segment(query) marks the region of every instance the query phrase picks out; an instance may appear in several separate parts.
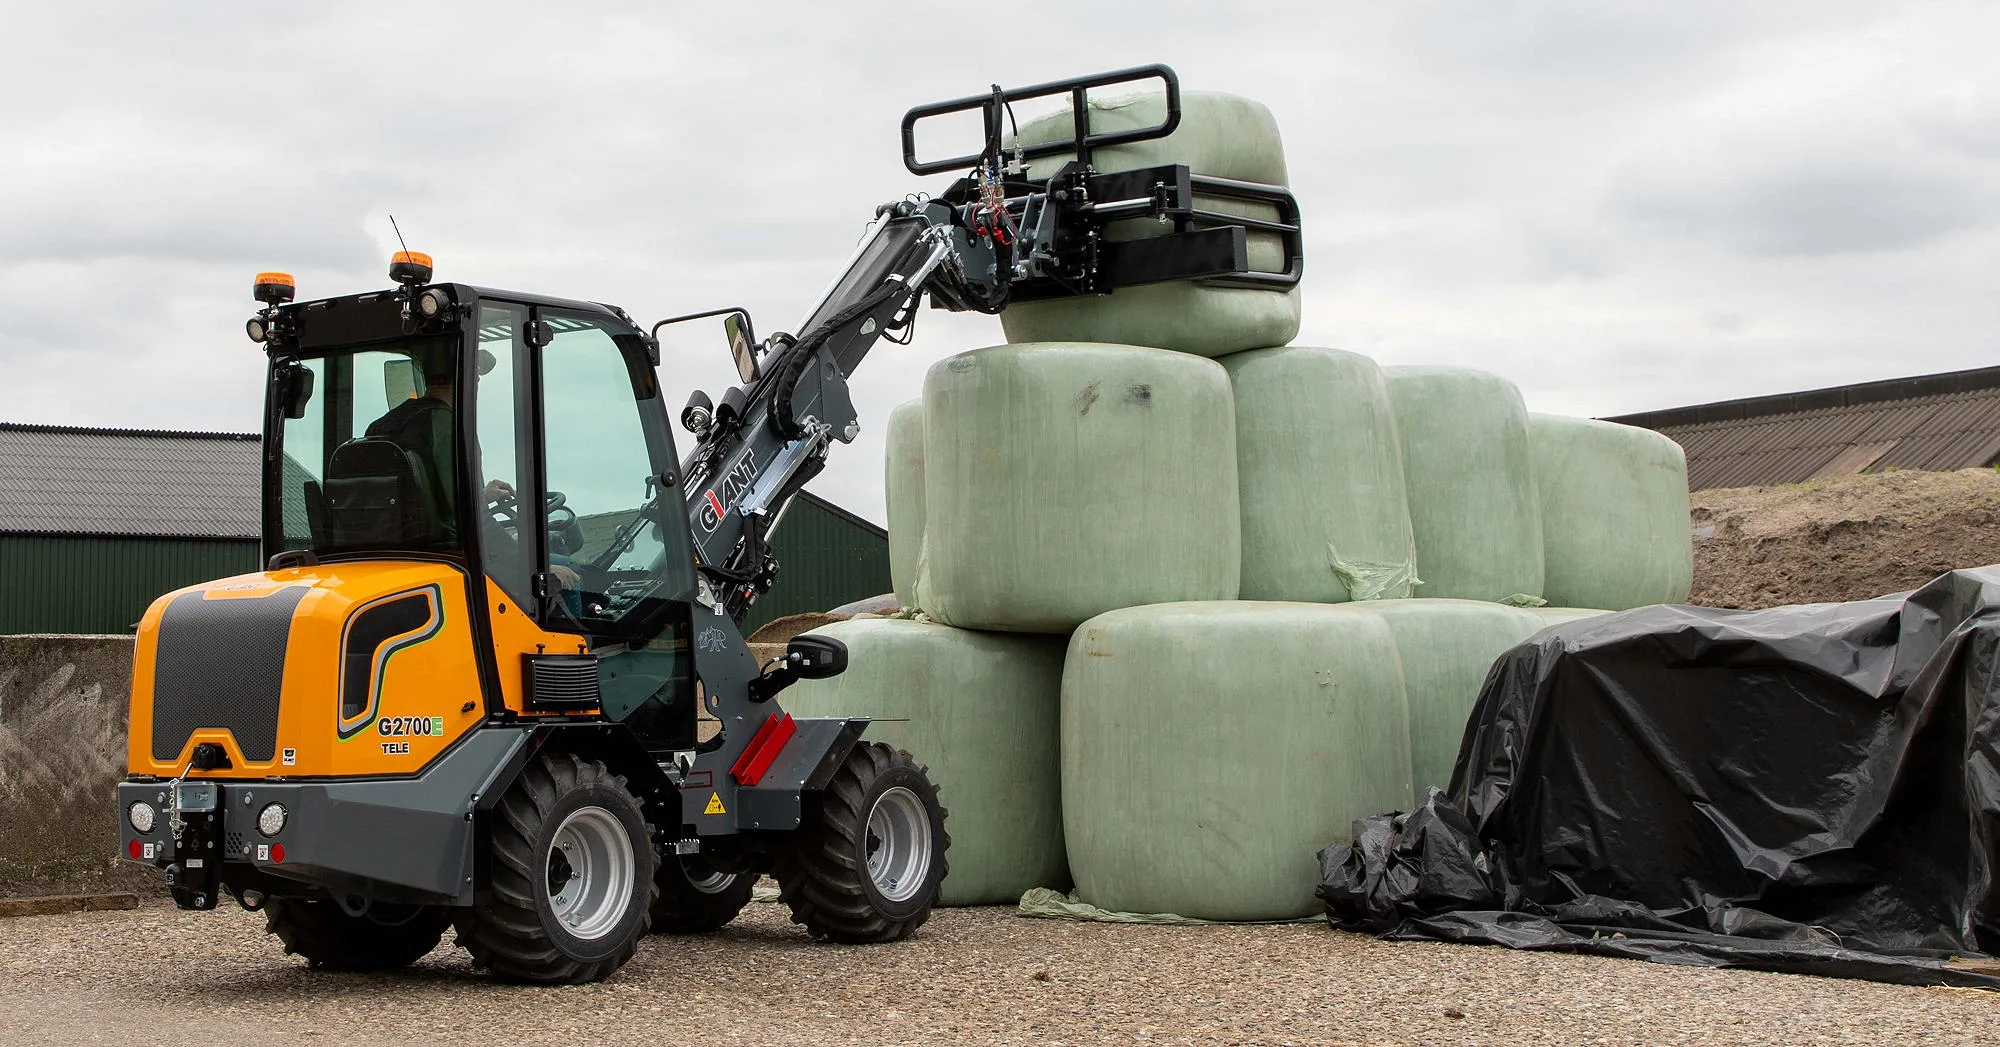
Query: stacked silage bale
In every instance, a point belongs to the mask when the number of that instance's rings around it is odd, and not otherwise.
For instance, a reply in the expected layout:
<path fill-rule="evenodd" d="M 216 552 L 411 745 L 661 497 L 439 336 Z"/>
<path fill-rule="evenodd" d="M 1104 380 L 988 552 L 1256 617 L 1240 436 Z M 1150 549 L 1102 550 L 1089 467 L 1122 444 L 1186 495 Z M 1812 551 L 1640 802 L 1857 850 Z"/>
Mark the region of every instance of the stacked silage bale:
<path fill-rule="evenodd" d="M 1222 919 L 1279 919 L 1314 912 L 1315 849 L 1347 835 L 1355 818 L 1411 805 L 1427 785 L 1446 785 L 1470 707 L 1494 658 L 1550 623 L 1596 612 L 1529 606 L 1555 599 L 1608 609 L 1685 598 L 1688 531 L 1668 526 L 1668 507 L 1685 497 L 1685 464 L 1664 436 L 1602 423 L 1528 415 L 1516 388 L 1498 376 L 1457 368 L 1388 368 L 1339 349 L 1284 345 L 1298 333 L 1297 292 L 1173 283 L 1012 307 L 1002 317 L 1010 344 L 955 355 L 930 368 L 922 397 L 891 418 L 887 480 L 895 587 L 926 621 L 850 623 L 827 630 L 849 642 L 854 669 L 787 702 L 808 711 L 878 710 L 927 762 L 954 816 L 949 904 L 999 902 L 1072 875 L 1084 901 L 1106 908 Z M 1182 161 L 1199 173 L 1281 184 L 1286 176 L 1275 124 L 1262 106 L 1230 96 L 1184 92 L 1181 130 L 1162 140 L 1098 150 L 1102 171 Z M 1156 96 L 1091 103 L 1095 130 L 1157 123 Z M 1066 115 L 1021 128 L 1029 142 L 1067 135 Z M 1253 234 L 1252 267 L 1277 268 L 1276 246 Z"/>

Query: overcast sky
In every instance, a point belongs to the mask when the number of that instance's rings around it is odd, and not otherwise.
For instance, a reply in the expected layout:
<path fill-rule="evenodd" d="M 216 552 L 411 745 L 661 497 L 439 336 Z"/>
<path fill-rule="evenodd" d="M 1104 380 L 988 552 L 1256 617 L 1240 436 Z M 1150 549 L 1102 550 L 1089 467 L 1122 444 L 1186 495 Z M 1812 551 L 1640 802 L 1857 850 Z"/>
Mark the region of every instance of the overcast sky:
<path fill-rule="evenodd" d="M 1514 380 L 1534 410 L 1599 415 L 1994 364 L 2000 234 L 2000 5 L 1969 3 L 1461 2 L 888 4 L 509 3 L 304 6 L 208 2 L 14 5 L 0 87 L 0 421 L 250 432 L 258 426 L 262 356 L 241 334 L 255 271 L 290 270 L 307 298 L 383 287 L 394 213 L 413 247 L 436 255 L 439 278 L 617 303 L 641 320 L 727 304 L 750 305 L 762 331 L 791 329 L 846 256 L 878 202 L 945 185 L 901 169 L 897 121 L 912 104 L 1158 60 L 1175 66 L 1187 87 L 1235 92 L 1267 103 L 1278 118 L 1307 228 L 1302 343 L 1350 348 L 1385 362 L 1478 365 Z M 867 434 L 835 455 L 815 491 L 881 521 L 881 434 L 890 407 L 919 394 L 924 368 L 944 355 L 1001 341 L 997 320 L 925 313 L 913 348 L 879 347 L 853 381 Z M 719 390 L 729 373 L 719 335 L 669 347 L 663 374 L 675 405 L 697 384 Z"/>

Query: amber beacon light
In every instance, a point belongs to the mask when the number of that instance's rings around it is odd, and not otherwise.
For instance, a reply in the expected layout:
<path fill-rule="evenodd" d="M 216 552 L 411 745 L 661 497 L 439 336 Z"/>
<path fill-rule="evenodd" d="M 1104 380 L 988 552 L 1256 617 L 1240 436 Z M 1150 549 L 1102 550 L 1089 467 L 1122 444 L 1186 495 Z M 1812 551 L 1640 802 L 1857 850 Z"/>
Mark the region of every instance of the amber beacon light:
<path fill-rule="evenodd" d="M 295 280 L 290 274 L 279 272 L 264 272 L 257 274 L 253 282 L 253 297 L 268 308 L 246 322 L 246 332 L 251 341 L 262 344 L 270 337 L 271 321 L 278 307 L 293 300 L 295 296 Z"/>

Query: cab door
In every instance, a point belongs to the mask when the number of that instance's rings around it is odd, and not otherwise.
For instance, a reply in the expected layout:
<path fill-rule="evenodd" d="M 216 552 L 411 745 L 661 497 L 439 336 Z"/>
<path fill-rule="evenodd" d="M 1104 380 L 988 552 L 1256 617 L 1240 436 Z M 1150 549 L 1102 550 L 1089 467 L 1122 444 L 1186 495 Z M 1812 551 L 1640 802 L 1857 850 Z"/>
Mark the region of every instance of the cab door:
<path fill-rule="evenodd" d="M 493 382 L 494 412 L 479 413 L 481 447 L 512 442 L 513 462 L 486 455 L 486 492 L 506 498 L 495 480 L 513 490 L 518 513 L 509 540 L 497 537 L 482 551 L 490 576 L 516 603 L 517 635 L 540 646 L 521 655 L 588 655 L 564 664 L 580 672 L 594 668 L 604 715 L 628 723 L 654 749 L 692 748 L 694 669 L 688 641 L 694 566 L 677 485 L 670 482 L 676 460 L 659 389 L 643 341 L 628 324 L 586 313 L 495 304 L 496 323 L 481 329 L 509 332 L 505 348 L 517 363 L 503 391 Z M 504 513 L 495 513 L 497 532 L 510 531 Z M 494 614 L 496 638 L 504 614 Z"/>

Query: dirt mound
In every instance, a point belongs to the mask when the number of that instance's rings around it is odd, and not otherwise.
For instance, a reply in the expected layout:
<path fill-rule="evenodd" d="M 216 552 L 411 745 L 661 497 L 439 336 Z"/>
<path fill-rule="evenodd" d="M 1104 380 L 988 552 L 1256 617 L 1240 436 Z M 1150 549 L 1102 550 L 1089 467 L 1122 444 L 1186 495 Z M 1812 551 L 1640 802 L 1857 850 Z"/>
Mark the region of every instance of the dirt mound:
<path fill-rule="evenodd" d="M 2000 563 L 2000 473 L 1988 468 L 1951 472 L 1900 471 L 1823 479 L 1776 487 L 1703 490 L 1690 495 L 1696 569 L 1690 603 L 1725 608 L 1759 608 L 1789 604 L 1865 599 L 1916 588 L 1947 570 Z"/>

